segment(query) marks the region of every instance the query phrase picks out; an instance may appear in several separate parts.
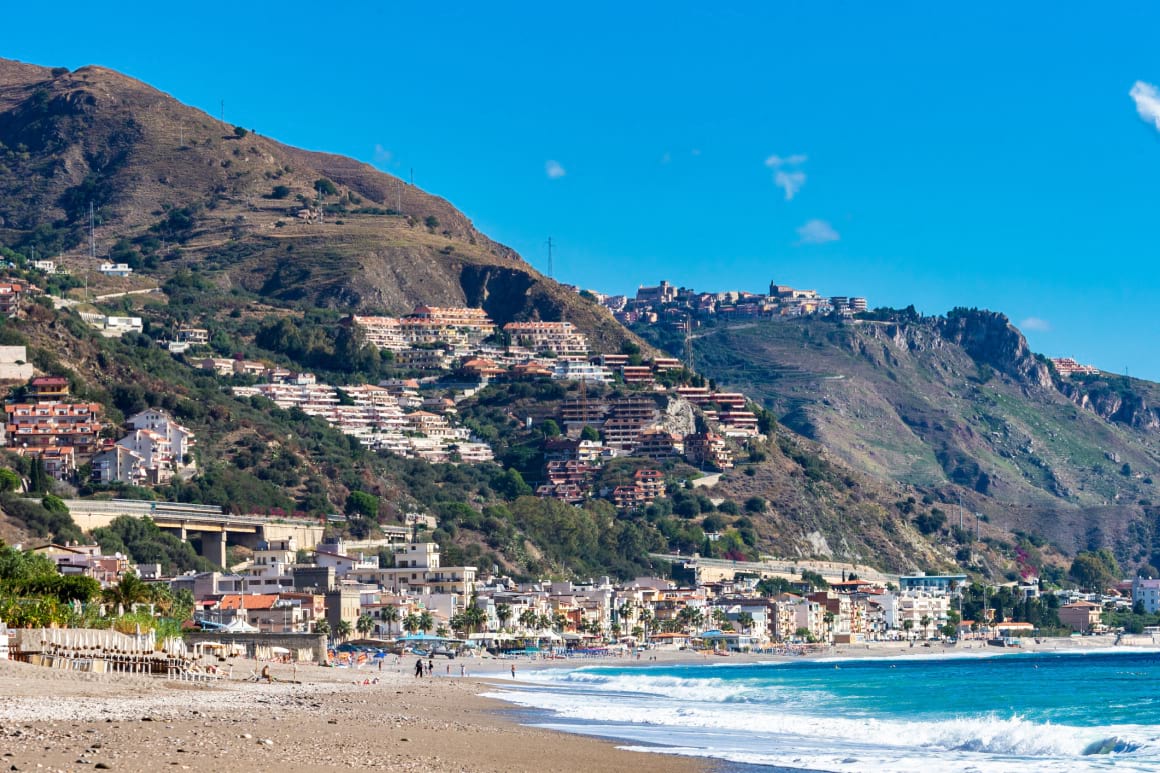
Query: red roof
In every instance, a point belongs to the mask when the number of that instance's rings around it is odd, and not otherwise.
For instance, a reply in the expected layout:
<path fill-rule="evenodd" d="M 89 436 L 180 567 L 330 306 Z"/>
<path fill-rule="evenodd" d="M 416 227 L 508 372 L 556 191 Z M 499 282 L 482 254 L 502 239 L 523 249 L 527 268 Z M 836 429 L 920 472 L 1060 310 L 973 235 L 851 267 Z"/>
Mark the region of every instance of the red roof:
<path fill-rule="evenodd" d="M 272 609 L 280 597 L 276 594 L 254 594 L 242 595 L 233 594 L 223 596 L 219 604 L 219 609 L 224 610 L 247 609 Z"/>

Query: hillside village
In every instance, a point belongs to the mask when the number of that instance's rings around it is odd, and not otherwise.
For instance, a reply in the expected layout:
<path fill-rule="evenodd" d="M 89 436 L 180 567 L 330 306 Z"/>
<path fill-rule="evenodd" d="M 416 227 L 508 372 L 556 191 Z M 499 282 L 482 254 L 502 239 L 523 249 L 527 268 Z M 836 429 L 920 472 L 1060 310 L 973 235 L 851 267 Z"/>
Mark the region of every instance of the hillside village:
<path fill-rule="evenodd" d="M 382 538 L 301 545 L 292 538 L 266 541 L 232 570 L 163 576 L 160 564 L 132 564 L 124 554 L 105 555 L 98 545 L 48 545 L 38 549 L 66 573 L 79 573 L 112 587 L 131 571 L 194 600 L 193 625 L 213 629 L 290 633 L 324 632 L 387 639 L 422 633 L 505 651 L 517 647 L 584 648 L 642 644 L 739 650 L 904 638 L 1012 636 L 1062 626 L 1084 631 L 1100 628 L 1103 606 L 1078 595 L 1042 596 L 1034 580 L 1002 588 L 1007 608 L 996 598 L 973 619 L 962 619 L 967 575 L 915 575 L 864 581 L 845 569 L 828 580 L 807 562 L 772 573 L 763 564 L 734 560 L 725 572 L 695 556 L 669 558 L 687 569 L 688 583 L 647 576 L 630 582 L 519 582 L 484 567 L 442 565 L 440 547 L 423 536 L 437 521 L 416 512 L 405 527 L 386 527 Z M 262 361 L 211 356 L 208 329 L 181 326 L 174 341 L 157 342 L 187 366 L 215 377 L 236 400 L 259 401 L 320 418 L 371 450 L 429 461 L 474 464 L 493 460 L 490 447 L 459 421 L 459 406 L 494 385 L 527 382 L 570 384 L 552 415 L 533 419 L 547 426 L 541 448 L 545 465 L 534 494 L 572 505 L 599 496 L 621 511 L 637 511 L 674 492 L 672 460 L 684 461 L 693 477 L 730 471 L 735 457 L 770 429 L 769 419 L 741 394 L 719 391 L 671 357 L 642 357 L 638 351 L 592 352 L 584 335 L 565 322 L 514 322 L 498 327 L 479 309 L 420 306 L 404 317 L 349 316 L 340 323 L 359 339 L 378 349 L 401 374 L 376 384 L 320 384 L 314 376 Z M 126 418 L 123 435 L 101 423 L 101 405 L 71 400 L 67 378 L 33 374 L 6 406 L 5 445 L 17 454 L 33 457 L 50 476 L 65 482 L 125 483 L 146 487 L 197 473 L 195 437 L 164 411 L 153 407 Z M 865 308 L 861 298 L 847 308 L 817 303 L 816 293 L 780 296 L 798 313 Z M 598 486 L 600 468 L 614 460 L 635 460 L 629 483 Z M 676 302 L 683 297 L 663 284 L 643 297 Z M 26 355 L 15 349 L 5 355 L 20 378 Z"/>

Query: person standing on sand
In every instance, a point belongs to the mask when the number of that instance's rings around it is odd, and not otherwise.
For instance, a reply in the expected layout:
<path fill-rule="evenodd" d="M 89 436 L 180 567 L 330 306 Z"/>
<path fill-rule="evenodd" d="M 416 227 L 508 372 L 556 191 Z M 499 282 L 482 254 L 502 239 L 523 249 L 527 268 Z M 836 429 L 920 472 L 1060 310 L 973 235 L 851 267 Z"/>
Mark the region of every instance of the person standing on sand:
<path fill-rule="evenodd" d="M 511 675 L 514 680 L 516 677 L 516 667 L 514 663 L 511 666 Z"/>
<path fill-rule="evenodd" d="M 415 674 L 416 678 L 421 678 L 423 675 L 423 662 L 421 658 L 417 660 L 415 668 Z"/>

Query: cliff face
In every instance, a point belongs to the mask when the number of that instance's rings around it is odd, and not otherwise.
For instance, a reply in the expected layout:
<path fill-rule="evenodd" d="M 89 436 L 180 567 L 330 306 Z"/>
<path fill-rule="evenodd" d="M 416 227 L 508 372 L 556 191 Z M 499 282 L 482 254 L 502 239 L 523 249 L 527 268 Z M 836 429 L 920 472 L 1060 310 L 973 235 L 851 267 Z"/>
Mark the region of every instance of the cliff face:
<path fill-rule="evenodd" d="M 163 279 L 191 266 L 213 275 L 221 284 L 242 288 L 279 303 L 403 314 L 422 302 L 435 305 L 481 304 L 500 322 L 521 318 L 570 319 L 603 346 L 616 348 L 629 334 L 605 311 L 537 272 L 510 249 L 491 240 L 449 203 L 353 159 L 298 149 L 218 121 L 145 84 L 104 68 L 48 69 L 0 59 L 0 244 L 60 257 L 62 263 L 81 268 L 91 205 L 95 214 L 97 253 L 103 260 L 119 244 L 123 253 L 134 249 L 145 263 L 137 271 Z"/>
<path fill-rule="evenodd" d="M 1160 410 L 1150 403 L 1149 389 L 1142 381 L 1117 388 L 1104 379 L 1082 382 L 1060 381 L 1060 391 L 1080 407 L 1110 421 L 1122 424 L 1135 429 L 1153 431 L 1160 430 Z"/>
<path fill-rule="evenodd" d="M 778 320 L 708 326 L 693 339 L 699 371 L 725 387 L 740 390 L 776 414 L 782 424 L 820 444 L 830 458 L 885 485 L 913 486 L 935 501 L 957 504 L 960 495 L 968 512 L 982 512 L 1003 528 L 1041 535 L 1068 552 L 1101 542 L 1115 545 L 1122 560 L 1131 565 L 1146 557 L 1132 537 L 1146 520 L 1144 503 L 1157 499 L 1153 481 L 1160 477 L 1157 410 L 1160 385 L 1114 378 L 1060 379 L 1001 313 L 960 309 L 943 318 L 913 316 L 891 321 Z M 684 341 L 653 339 L 676 349 Z"/>
<path fill-rule="evenodd" d="M 1024 336 L 1009 321 L 1004 314 L 989 311 L 956 309 L 949 313 L 941 325 L 941 334 L 945 339 L 959 346 L 978 363 L 986 365 L 1028 384 L 1044 388 L 1052 388 L 1053 384 L 1049 367 L 1032 353 Z"/>

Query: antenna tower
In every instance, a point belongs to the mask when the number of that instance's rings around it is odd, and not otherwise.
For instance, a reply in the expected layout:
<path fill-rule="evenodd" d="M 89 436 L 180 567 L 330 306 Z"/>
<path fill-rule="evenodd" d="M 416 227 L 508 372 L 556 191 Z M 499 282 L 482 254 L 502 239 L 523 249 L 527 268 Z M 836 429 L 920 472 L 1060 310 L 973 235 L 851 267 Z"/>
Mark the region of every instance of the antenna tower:
<path fill-rule="evenodd" d="M 553 249 L 553 243 L 552 238 L 550 235 L 547 240 L 548 254 L 548 273 L 550 277 L 554 278 Z"/>
<path fill-rule="evenodd" d="M 90 258 L 95 260 L 95 220 L 94 207 L 92 202 L 90 202 L 89 222 L 90 240 Z"/>

